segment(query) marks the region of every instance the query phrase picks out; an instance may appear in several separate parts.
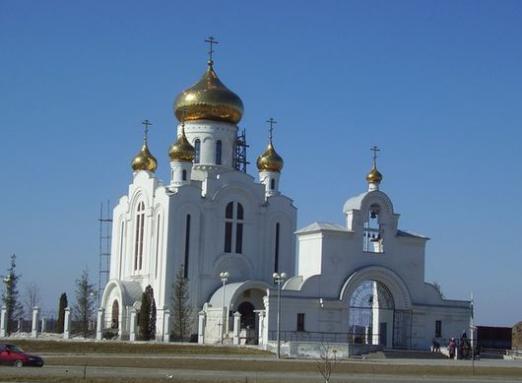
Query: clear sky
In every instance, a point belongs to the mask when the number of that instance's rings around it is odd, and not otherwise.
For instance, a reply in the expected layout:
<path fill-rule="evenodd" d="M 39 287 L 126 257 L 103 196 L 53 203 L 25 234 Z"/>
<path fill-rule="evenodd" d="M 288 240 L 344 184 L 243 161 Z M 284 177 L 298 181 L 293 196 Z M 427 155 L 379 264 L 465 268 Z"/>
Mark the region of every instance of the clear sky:
<path fill-rule="evenodd" d="M 126 192 L 131 176 L 130 161 L 142 143 L 142 120 L 151 119 L 150 148 L 159 161 L 158 176 L 168 180 L 168 146 L 176 139 L 172 103 L 178 93 L 198 80 L 206 67 L 207 47 L 202 41 L 211 34 L 219 40 L 214 65 L 222 81 L 242 98 L 246 110 L 240 126 L 248 130 L 250 173 L 256 176 L 255 159 L 267 143 L 266 119 L 272 115 L 278 122 L 274 134 L 276 149 L 285 159 L 280 188 L 296 202 L 299 228 L 317 220 L 343 223 L 343 201 L 366 189 L 365 175 L 370 168 L 370 146 L 377 145 L 382 149 L 378 165 L 384 176 L 382 188 L 393 200 L 402 228 L 429 236 L 426 258 L 426 280 L 439 282 L 446 297 L 465 300 L 474 291 L 477 323 L 485 325 L 511 325 L 522 319 L 521 189 L 522 61 L 522 1 L 206 1 L 51 1 L 1 0 L 0 5 L 0 84 L 1 170 L 0 274 L 7 269 L 9 256 L 16 252 L 22 287 L 31 281 L 39 285 L 45 309 L 56 310 L 60 293 L 65 290 L 72 301 L 75 280 L 86 266 L 97 283 L 98 259 L 98 219 L 100 201 L 115 201 Z"/>

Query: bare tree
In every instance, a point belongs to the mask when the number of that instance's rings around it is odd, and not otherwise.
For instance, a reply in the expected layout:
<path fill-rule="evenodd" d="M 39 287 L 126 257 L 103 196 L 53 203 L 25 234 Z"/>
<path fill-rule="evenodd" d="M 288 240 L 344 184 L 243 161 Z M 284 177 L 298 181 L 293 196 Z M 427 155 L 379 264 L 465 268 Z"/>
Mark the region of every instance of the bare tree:
<path fill-rule="evenodd" d="M 24 303 L 26 308 L 26 312 L 30 314 L 35 306 L 39 306 L 41 302 L 41 298 L 40 291 L 39 287 L 33 282 L 25 285 L 24 298 Z"/>
<path fill-rule="evenodd" d="M 323 378 L 325 383 L 329 383 L 332 374 L 336 365 L 337 361 L 336 356 L 337 350 L 330 347 L 329 343 L 320 343 L 320 361 L 317 362 L 317 367 L 320 373 Z"/>

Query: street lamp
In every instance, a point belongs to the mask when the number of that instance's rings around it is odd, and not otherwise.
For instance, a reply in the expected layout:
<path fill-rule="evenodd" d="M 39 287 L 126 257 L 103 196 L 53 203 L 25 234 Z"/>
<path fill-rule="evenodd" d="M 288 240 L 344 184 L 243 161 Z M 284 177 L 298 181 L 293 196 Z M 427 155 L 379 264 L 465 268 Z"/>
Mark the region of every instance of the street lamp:
<path fill-rule="evenodd" d="M 273 272 L 273 279 L 275 284 L 277 284 L 278 288 L 278 297 L 277 320 L 277 358 L 280 359 L 280 347 L 281 313 L 281 286 L 287 278 L 287 274 L 284 272 L 279 273 L 275 272 L 274 274 Z"/>
<path fill-rule="evenodd" d="M 226 323 L 225 301 L 225 293 L 226 283 L 230 277 L 230 273 L 226 271 L 219 273 L 219 276 L 221 280 L 223 285 L 222 298 L 222 306 L 223 314 L 222 318 L 221 335 L 221 344 L 223 344 L 224 339 L 224 335 Z"/>

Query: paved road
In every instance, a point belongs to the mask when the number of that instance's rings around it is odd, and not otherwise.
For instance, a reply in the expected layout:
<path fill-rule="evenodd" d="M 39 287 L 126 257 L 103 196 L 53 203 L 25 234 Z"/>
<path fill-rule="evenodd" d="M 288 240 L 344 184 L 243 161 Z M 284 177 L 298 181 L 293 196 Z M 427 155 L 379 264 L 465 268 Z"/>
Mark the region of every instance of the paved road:
<path fill-rule="evenodd" d="M 1 375 L 11 375 L 21 377 L 35 377 L 42 376 L 82 378 L 85 372 L 87 377 L 94 378 L 152 378 L 170 380 L 174 378 L 183 379 L 214 381 L 235 380 L 240 381 L 261 382 L 265 381 L 274 382 L 321 382 L 319 374 L 292 372 L 294 373 L 285 373 L 230 371 L 181 370 L 149 368 L 109 367 L 89 367 L 85 370 L 80 366 L 47 366 L 42 368 L 24 368 L 20 369 L 5 367 L 0 370 L 0 381 L 3 382 Z M 511 383 L 522 383 L 522 378 L 483 377 L 437 376 L 404 376 L 373 374 L 333 374 L 332 376 L 332 382 L 344 382 L 357 383 L 378 382 L 393 383 L 412 382 L 441 383 L 455 382 L 464 383 L 470 382 L 479 383 L 496 383 L 500 382 Z"/>

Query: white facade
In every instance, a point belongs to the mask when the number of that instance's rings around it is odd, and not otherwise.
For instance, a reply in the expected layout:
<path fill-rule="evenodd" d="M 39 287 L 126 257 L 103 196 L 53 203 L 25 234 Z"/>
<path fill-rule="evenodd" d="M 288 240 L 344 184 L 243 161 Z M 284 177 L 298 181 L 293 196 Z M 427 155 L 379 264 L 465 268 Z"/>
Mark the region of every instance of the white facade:
<path fill-rule="evenodd" d="M 399 219 L 388 196 L 378 189 L 382 177 L 374 165 L 368 191 L 348 200 L 343 207 L 347 225 L 315 223 L 296 232 L 296 210 L 291 200 L 280 192 L 282 159 L 271 152 L 276 165 L 264 162 L 259 174 L 259 181 L 234 167 L 237 124 L 217 119 L 195 119 L 184 122 L 185 135 L 196 152 L 193 162 L 171 160 L 171 179 L 164 183 L 150 170 L 135 170 L 127 192 L 114 208 L 110 278 L 102 298 L 103 327 L 117 328 L 121 339 L 135 339 L 136 313 L 139 313 L 142 293 L 148 285 L 152 286 L 157 310 L 156 335 L 157 340 L 167 339 L 173 317 L 169 312 L 176 274 L 181 267 L 189 282 L 191 301 L 199 317 L 194 326 L 200 343 L 232 342 L 236 343 L 253 342 L 269 347 L 276 338 L 277 292 L 273 287 L 272 273 L 285 271 L 290 277 L 282 287 L 281 337 L 289 349 L 292 343 L 322 341 L 365 344 L 404 348 L 428 348 L 433 338 L 443 341 L 450 336 L 460 335 L 469 325 L 470 306 L 468 301 L 444 300 L 434 286 L 425 282 L 425 246 L 428 238 L 399 230 Z M 230 276 L 224 286 L 218 275 L 225 270 Z M 215 75 L 210 61 L 208 74 Z M 179 124 L 176 136 L 183 134 Z"/>

